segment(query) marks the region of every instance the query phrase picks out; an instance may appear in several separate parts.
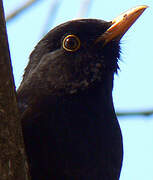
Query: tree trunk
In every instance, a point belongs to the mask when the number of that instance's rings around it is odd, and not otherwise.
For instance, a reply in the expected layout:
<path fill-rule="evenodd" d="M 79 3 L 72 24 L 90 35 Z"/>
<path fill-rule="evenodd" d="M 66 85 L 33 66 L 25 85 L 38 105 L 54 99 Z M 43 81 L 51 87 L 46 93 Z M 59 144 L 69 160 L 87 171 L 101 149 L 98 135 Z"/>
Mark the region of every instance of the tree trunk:
<path fill-rule="evenodd" d="M 0 0 L 0 180 L 28 180 L 29 178 L 28 167 L 25 154 L 23 141 L 20 120 L 19 113 L 18 111 L 16 97 L 14 81 L 13 77 L 9 51 L 7 36 L 6 31 L 6 27 L 5 23 L 3 5 L 2 0 Z"/>

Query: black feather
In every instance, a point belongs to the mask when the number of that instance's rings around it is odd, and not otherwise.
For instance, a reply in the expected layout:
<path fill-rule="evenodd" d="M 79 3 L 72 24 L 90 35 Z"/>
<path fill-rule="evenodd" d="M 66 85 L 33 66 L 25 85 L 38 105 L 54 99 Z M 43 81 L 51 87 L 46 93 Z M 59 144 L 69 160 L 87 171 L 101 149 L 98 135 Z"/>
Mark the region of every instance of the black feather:
<path fill-rule="evenodd" d="M 30 56 L 30 60 L 28 65 L 25 70 L 23 80 L 18 90 L 18 97 L 19 107 L 22 113 L 22 121 L 24 138 L 31 171 L 32 180 L 49 180 L 53 179 L 62 180 L 115 180 L 119 179 L 122 162 L 122 138 L 120 128 L 115 113 L 113 104 L 112 95 L 114 73 L 117 72 L 120 47 L 117 40 L 112 41 L 103 47 L 103 42 L 95 44 L 96 39 L 110 27 L 112 23 L 94 19 L 83 19 L 81 20 L 73 20 L 58 26 L 49 32 L 38 44 Z M 65 37 L 71 34 L 77 36 L 81 42 L 80 48 L 74 52 L 69 52 L 62 48 L 62 42 Z"/>

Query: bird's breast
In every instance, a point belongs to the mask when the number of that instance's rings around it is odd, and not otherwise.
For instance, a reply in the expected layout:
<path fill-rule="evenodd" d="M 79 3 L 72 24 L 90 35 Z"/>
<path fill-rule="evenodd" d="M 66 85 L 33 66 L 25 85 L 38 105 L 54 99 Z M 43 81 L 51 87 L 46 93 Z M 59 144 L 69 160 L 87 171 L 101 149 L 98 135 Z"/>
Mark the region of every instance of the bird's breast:
<path fill-rule="evenodd" d="M 56 109 L 47 113 L 39 119 L 40 123 L 39 128 L 41 127 L 40 131 L 43 133 L 42 145 L 41 145 L 46 152 L 48 161 L 51 162 L 53 166 L 67 174 L 77 174 L 83 172 L 87 174 L 94 170 L 96 172 L 98 166 L 98 171 L 104 169 L 109 169 L 110 164 L 114 163 L 115 168 L 116 158 L 122 159 L 120 153 L 123 150 L 117 150 L 122 148 L 121 145 L 121 136 L 119 127 L 118 123 L 113 115 L 108 115 L 108 111 L 99 113 L 95 111 L 92 111 L 92 108 L 82 106 L 82 105 L 76 107 L 71 105 L 71 106 L 64 105 L 66 106 L 60 106 Z"/>
<path fill-rule="evenodd" d="M 48 103 L 48 101 L 42 103 L 37 113 L 29 117 L 33 119 L 28 120 L 24 120 L 30 124 L 23 122 L 25 141 L 29 150 L 29 156 L 34 167 L 39 164 L 38 170 L 44 169 L 44 172 L 50 174 L 54 173 L 56 174 L 60 173 L 69 177 L 79 177 L 89 177 L 86 179 L 95 179 L 97 173 L 99 177 L 104 177 L 111 169 L 113 177 L 118 177 L 120 172 L 122 157 L 122 138 L 118 122 L 110 102 L 105 103 L 105 97 L 102 102 L 101 99 L 93 97 L 87 95 L 73 98 L 66 98 L 57 102 L 53 105 Z"/>

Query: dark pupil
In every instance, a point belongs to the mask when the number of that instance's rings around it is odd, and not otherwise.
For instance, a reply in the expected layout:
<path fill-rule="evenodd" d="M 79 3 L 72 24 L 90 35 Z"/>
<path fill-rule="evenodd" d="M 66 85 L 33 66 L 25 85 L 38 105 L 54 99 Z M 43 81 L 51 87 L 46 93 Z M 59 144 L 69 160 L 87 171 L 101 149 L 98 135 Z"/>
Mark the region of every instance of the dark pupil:
<path fill-rule="evenodd" d="M 78 44 L 78 42 L 74 37 L 70 37 L 66 39 L 65 42 L 65 47 L 68 49 L 72 49 L 72 50 L 77 48 Z"/>

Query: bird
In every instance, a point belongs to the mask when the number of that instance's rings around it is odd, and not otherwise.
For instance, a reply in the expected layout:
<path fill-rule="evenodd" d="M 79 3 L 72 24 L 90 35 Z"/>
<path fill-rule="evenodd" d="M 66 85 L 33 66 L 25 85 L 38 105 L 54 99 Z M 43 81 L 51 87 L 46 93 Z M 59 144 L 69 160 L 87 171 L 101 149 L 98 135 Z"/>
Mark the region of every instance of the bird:
<path fill-rule="evenodd" d="M 119 180 L 122 166 L 123 156 L 123 143 L 121 130 L 115 113 L 112 95 L 114 74 L 118 72 L 119 67 L 118 63 L 120 56 L 120 41 L 122 37 L 126 32 L 144 11 L 148 6 L 142 5 L 130 9 L 108 22 L 98 19 L 76 19 L 60 24 L 47 33 L 39 42 L 31 54 L 29 62 L 25 70 L 22 81 L 17 91 L 17 97 L 19 109 L 21 113 L 21 119 L 24 141 L 29 164 L 30 173 L 32 180 Z"/>

